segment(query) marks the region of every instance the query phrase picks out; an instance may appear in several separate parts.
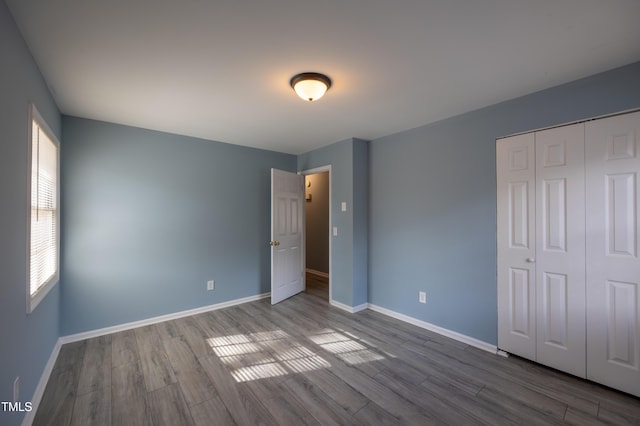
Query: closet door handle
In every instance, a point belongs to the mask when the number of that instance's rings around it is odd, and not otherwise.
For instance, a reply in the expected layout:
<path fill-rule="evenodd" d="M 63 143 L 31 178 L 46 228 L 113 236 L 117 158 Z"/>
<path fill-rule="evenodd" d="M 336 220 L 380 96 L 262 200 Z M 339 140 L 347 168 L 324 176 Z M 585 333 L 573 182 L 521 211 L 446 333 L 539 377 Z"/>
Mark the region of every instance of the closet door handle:
<path fill-rule="evenodd" d="M 526 261 L 528 263 L 535 263 L 535 258 L 527 258 Z"/>

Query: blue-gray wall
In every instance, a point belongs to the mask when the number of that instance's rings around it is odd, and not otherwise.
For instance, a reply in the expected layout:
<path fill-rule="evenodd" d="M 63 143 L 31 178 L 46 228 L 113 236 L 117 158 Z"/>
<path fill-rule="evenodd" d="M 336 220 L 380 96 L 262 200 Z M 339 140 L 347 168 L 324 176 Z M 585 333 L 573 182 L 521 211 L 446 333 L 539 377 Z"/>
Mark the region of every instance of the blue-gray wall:
<path fill-rule="evenodd" d="M 338 227 L 338 237 L 332 237 L 331 269 L 330 273 L 333 300 L 349 306 L 357 306 L 367 301 L 367 249 L 368 227 L 368 142 L 359 139 L 351 138 L 298 156 L 298 170 L 303 171 L 331 164 L 331 227 Z M 341 211 L 341 202 L 347 202 L 347 212 Z"/>
<path fill-rule="evenodd" d="M 28 206 L 27 169 L 28 163 L 27 150 L 29 142 L 29 102 L 33 102 L 58 138 L 60 138 L 60 114 L 29 51 L 18 30 L 4 2 L 0 0 L 0 200 L 0 304 L 0 401 L 12 401 L 12 388 L 15 377 L 20 375 L 21 381 L 20 398 L 23 402 L 30 401 L 48 359 L 59 336 L 59 308 L 60 286 L 56 286 L 35 309 L 32 314 L 26 315 L 27 257 L 27 219 L 29 212 Z M 20 425 L 23 413 L 9 414 L 0 410 L 0 425 Z"/>
<path fill-rule="evenodd" d="M 369 266 L 369 302 L 491 343 L 497 343 L 495 138 L 510 134 L 640 107 L 640 62 L 615 70 L 428 125 L 375 140 L 370 143 Z M 427 292 L 427 304 L 418 304 L 418 293 L 422 290 Z"/>
<path fill-rule="evenodd" d="M 296 171 L 296 156 L 101 122 L 64 116 L 63 120 L 64 148 L 62 158 L 62 207 L 64 211 L 62 223 L 62 333 L 66 335 L 134 321 L 270 292 L 270 168 Z M 215 291 L 206 292 L 206 282 L 212 278 L 216 281 Z"/>

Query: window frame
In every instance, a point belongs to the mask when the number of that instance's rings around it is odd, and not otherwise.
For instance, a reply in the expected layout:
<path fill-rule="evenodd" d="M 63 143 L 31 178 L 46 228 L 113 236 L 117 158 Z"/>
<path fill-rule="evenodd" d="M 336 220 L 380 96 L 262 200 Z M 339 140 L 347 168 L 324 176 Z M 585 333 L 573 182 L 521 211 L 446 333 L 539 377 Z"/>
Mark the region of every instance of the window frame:
<path fill-rule="evenodd" d="M 27 314 L 31 314 L 38 305 L 55 286 L 59 282 L 60 270 L 60 178 L 60 142 L 56 136 L 33 103 L 30 103 L 29 110 L 27 152 L 27 220 L 26 232 L 27 236 L 26 243 L 26 310 Z M 56 147 L 56 205 L 55 214 L 56 239 L 55 243 L 56 247 L 55 272 L 35 293 L 31 294 L 31 263 L 32 189 L 34 122 L 46 135 Z"/>

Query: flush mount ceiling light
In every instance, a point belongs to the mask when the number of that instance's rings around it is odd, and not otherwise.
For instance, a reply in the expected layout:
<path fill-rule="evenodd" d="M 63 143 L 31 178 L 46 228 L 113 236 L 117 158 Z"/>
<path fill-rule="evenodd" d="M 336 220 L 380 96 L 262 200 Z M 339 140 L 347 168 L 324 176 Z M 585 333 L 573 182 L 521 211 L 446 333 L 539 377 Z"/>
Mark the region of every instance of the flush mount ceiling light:
<path fill-rule="evenodd" d="M 331 80 L 326 76 L 322 74 L 313 72 L 307 72 L 298 74 L 291 78 L 290 83 L 291 86 L 302 100 L 311 102 L 321 98 L 331 86 Z"/>

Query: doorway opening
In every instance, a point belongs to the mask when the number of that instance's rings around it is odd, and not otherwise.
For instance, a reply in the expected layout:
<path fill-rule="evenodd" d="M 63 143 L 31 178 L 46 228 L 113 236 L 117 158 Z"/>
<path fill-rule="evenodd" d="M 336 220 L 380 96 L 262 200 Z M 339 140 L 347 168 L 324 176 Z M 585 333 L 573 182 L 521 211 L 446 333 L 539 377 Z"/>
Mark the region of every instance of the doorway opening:
<path fill-rule="evenodd" d="M 305 177 L 305 257 L 306 293 L 320 298 L 328 302 L 332 301 L 331 294 L 331 208 L 331 166 L 326 166 L 301 172 Z"/>

